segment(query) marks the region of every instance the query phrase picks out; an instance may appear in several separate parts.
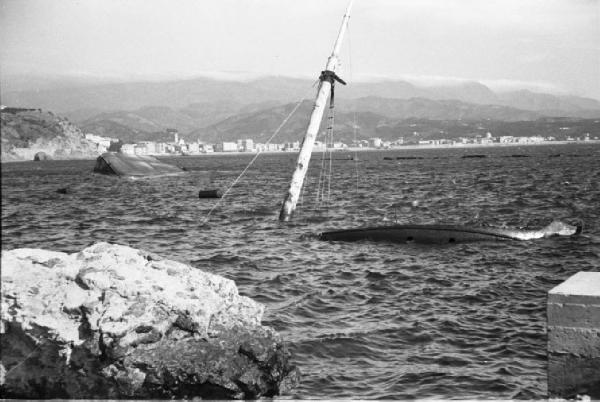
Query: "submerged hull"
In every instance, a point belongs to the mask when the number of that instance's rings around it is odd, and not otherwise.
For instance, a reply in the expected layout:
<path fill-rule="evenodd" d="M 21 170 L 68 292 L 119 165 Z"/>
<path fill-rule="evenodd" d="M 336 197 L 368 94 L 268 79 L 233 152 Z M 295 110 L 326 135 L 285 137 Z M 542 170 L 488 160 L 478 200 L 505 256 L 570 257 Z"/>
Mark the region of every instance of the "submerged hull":
<path fill-rule="evenodd" d="M 512 230 L 508 229 L 458 226 L 446 225 L 391 225 L 387 226 L 343 230 L 324 232 L 320 234 L 320 240 L 349 242 L 356 241 L 374 241 L 398 243 L 415 243 L 438 244 L 486 241 L 519 240 L 546 237 L 542 235 L 533 237 L 526 237 L 522 235 L 531 233 L 531 231 Z M 577 233 L 579 233 L 581 229 L 577 228 Z"/>
<path fill-rule="evenodd" d="M 179 167 L 164 163 L 155 158 L 150 156 L 130 155 L 119 153 L 108 152 L 98 157 L 94 168 L 94 172 L 103 174 L 134 177 L 144 177 L 183 173 Z"/>

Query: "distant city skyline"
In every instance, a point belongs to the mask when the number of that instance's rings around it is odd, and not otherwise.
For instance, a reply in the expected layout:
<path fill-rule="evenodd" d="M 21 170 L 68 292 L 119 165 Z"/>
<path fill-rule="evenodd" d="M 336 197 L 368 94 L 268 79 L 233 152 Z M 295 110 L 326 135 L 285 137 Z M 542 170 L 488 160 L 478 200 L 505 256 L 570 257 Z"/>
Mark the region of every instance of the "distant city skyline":
<path fill-rule="evenodd" d="M 2 84 L 16 75 L 26 76 L 75 78 L 83 81 L 106 80 L 160 80 L 210 76 L 218 78 L 241 79 L 270 75 L 313 77 L 324 65 L 348 1 L 232 0 L 167 1 L 163 0 L 60 0 L 3 0 L 0 4 L 0 56 Z M 342 52 L 342 73 L 350 80 L 400 79 L 423 85 L 477 81 L 495 90 L 530 89 L 534 91 L 584 96 L 600 99 L 600 0 L 355 0 L 348 37 Z"/>

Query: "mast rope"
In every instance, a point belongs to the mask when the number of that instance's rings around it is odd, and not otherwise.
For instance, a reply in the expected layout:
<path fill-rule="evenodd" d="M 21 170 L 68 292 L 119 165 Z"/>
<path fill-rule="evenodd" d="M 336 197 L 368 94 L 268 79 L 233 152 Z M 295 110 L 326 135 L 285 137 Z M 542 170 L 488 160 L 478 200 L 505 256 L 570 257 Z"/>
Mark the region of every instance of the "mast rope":
<path fill-rule="evenodd" d="M 332 93 L 330 101 L 329 116 L 329 125 L 328 129 L 329 135 L 329 168 L 327 172 L 327 177 L 328 189 L 326 202 L 326 206 L 329 207 L 330 202 L 331 186 L 332 166 L 334 144 L 333 135 L 335 116 L 334 102 L 333 93 L 333 85 L 332 87 Z"/>
<path fill-rule="evenodd" d="M 226 190 L 223 195 L 211 209 L 210 209 L 202 223 L 203 225 L 208 222 L 214 210 L 218 208 L 222 203 L 231 190 L 240 180 L 262 152 L 259 150 L 249 163 L 231 184 Z M 279 133 L 288 121 L 295 113 L 302 103 L 306 98 L 306 95 L 300 99 L 292 110 L 284 119 L 264 145 L 268 145 Z"/>
<path fill-rule="evenodd" d="M 354 152 L 354 161 L 356 181 L 356 194 L 359 190 L 359 177 L 358 156 L 357 147 L 358 149 L 357 132 L 358 127 L 357 124 L 357 119 L 356 106 L 353 109 L 353 126 Z M 350 28 L 350 24 L 348 22 L 347 26 L 348 36 L 348 60 L 350 81 L 354 83 L 353 74 L 352 53 L 351 38 L 352 36 Z"/>
<path fill-rule="evenodd" d="M 325 148 L 322 154 L 321 163 L 321 168 L 320 168 L 316 194 L 315 203 L 318 205 L 316 206 L 320 205 L 321 188 L 323 179 L 323 175 L 327 150 L 327 140 L 326 135 L 324 139 Z"/>
<path fill-rule="evenodd" d="M 347 83 L 339 77 L 336 73 L 330 70 L 323 70 L 319 78 L 320 81 L 327 81 L 331 84 L 328 115 L 327 119 L 328 123 L 324 138 L 325 149 L 322 155 L 321 164 L 321 168 L 317 185 L 316 200 L 317 208 L 324 204 L 328 206 L 330 202 L 332 169 L 333 136 L 335 113 L 335 81 L 339 82 L 344 85 Z M 329 160 L 328 168 L 325 165 L 325 160 L 328 154 Z M 327 184 L 327 197 L 325 197 L 325 187 Z"/>

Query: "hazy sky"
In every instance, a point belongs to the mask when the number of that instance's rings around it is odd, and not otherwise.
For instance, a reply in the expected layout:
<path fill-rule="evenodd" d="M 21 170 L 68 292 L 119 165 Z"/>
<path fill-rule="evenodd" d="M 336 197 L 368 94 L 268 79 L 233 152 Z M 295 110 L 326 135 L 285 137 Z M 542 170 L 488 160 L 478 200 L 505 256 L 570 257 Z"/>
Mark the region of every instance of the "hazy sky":
<path fill-rule="evenodd" d="M 13 74 L 66 75 L 129 78 L 174 78 L 221 72 L 289 75 L 315 77 L 323 67 L 333 44 L 347 1 L 342 0 L 6 0 L 0 0 L 0 63 L 4 79 Z M 342 55 L 343 73 L 347 79 L 404 78 L 422 83 L 469 79 L 478 80 L 496 89 L 524 87 L 553 92 L 563 92 L 600 98 L 600 0 L 355 0 L 349 31 Z"/>

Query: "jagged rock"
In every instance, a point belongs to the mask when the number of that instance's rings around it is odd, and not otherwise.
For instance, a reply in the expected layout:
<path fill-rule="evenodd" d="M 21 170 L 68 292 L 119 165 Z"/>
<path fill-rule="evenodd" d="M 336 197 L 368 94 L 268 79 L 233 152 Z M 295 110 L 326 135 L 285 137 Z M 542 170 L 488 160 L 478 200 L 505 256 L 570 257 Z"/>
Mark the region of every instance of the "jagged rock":
<path fill-rule="evenodd" d="M 264 306 L 239 294 L 233 281 L 132 248 L 104 243 L 98 243 L 77 253 L 71 254 L 35 249 L 19 249 L 2 252 L 2 298 L 0 388 L 2 398 L 250 398 L 276 395 L 294 386 L 300 374 L 289 362 L 289 355 L 281 338 L 270 328 L 260 325 Z"/>
<path fill-rule="evenodd" d="M 50 160 L 52 159 L 49 155 L 44 152 L 37 152 L 34 156 L 34 161 L 41 161 Z"/>
<path fill-rule="evenodd" d="M 0 128 L 2 145 L 0 155 L 1 161 L 18 160 L 35 160 L 35 154 L 43 153 L 54 159 L 84 159 L 96 157 L 102 151 L 97 144 L 87 139 L 78 127 L 74 125 L 65 118 L 56 115 L 50 112 L 38 109 L 4 108 L 0 113 Z"/>

